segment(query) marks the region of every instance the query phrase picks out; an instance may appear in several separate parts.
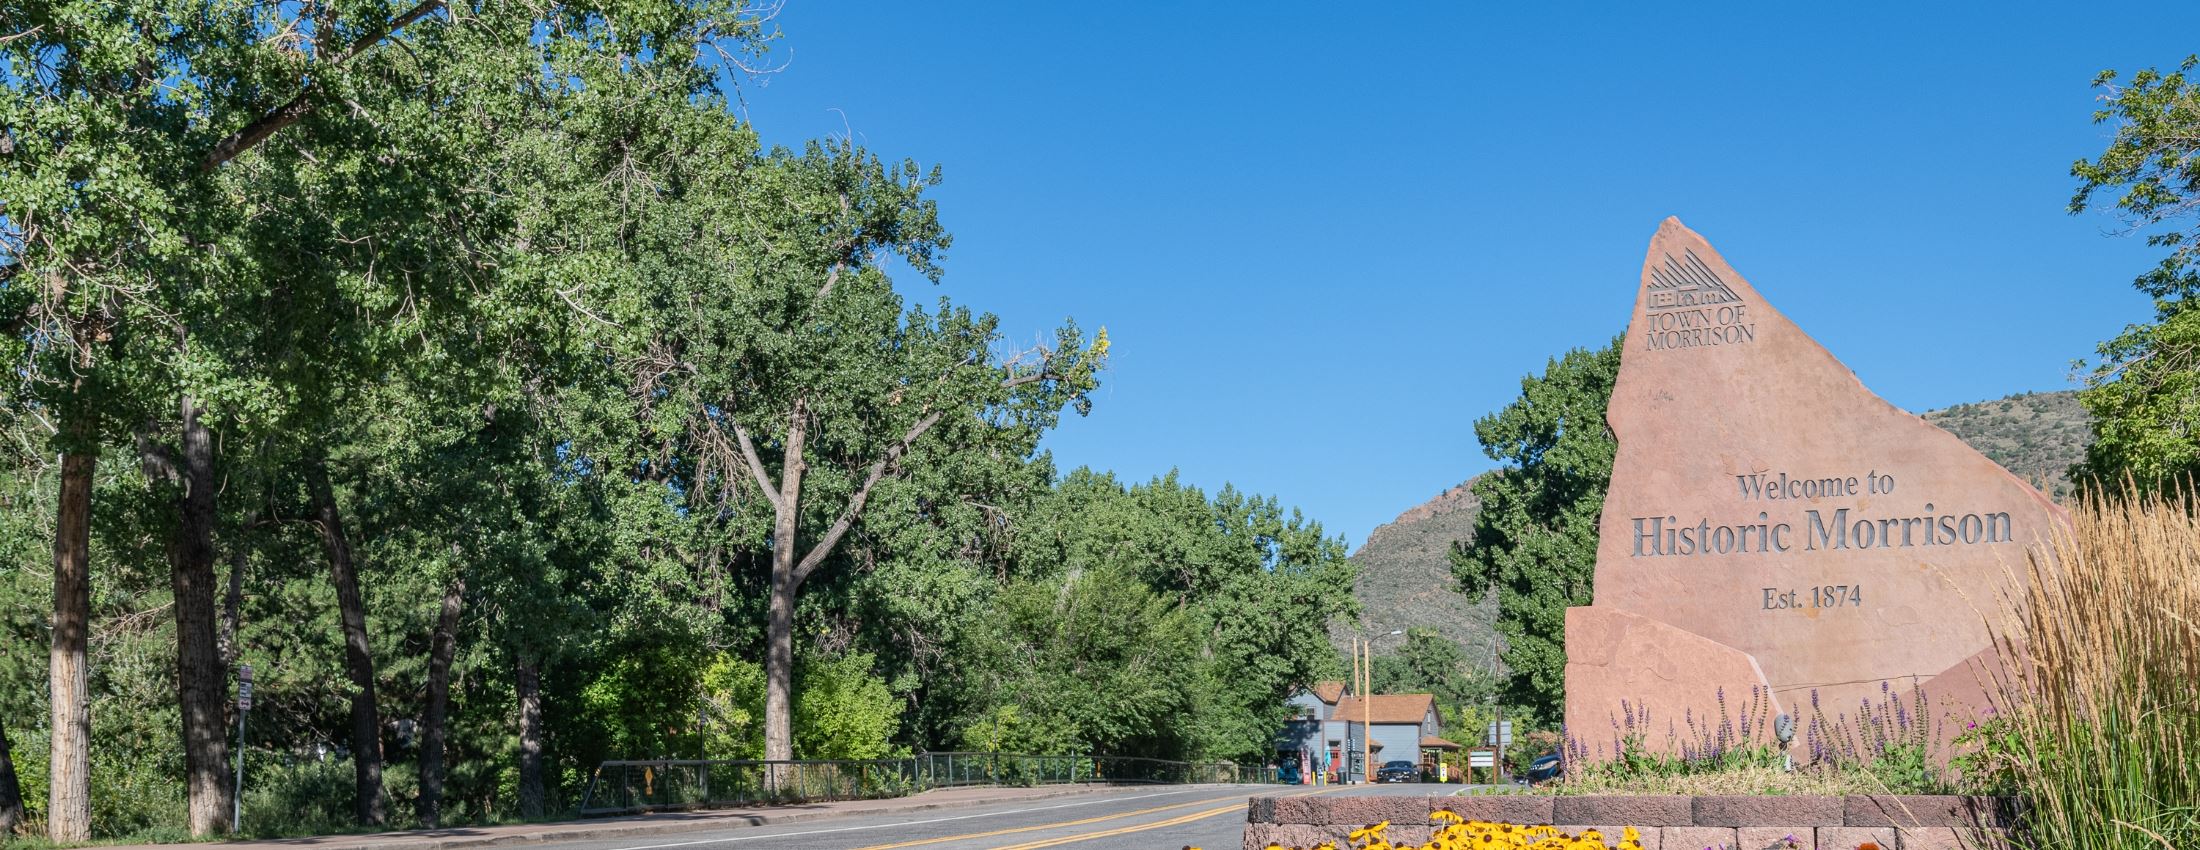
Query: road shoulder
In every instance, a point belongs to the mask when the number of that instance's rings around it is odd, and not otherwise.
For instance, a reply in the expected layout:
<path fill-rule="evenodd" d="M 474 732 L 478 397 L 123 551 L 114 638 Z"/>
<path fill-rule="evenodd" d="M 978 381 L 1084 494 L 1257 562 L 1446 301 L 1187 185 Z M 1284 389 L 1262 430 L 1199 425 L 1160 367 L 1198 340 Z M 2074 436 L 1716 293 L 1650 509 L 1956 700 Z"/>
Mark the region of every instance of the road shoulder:
<path fill-rule="evenodd" d="M 660 813 L 552 822 L 345 835 L 315 836 L 227 842 L 199 845 L 234 850 L 439 850 L 610 839 L 735 829 L 853 816 L 878 816 L 1082 796 L 1098 796 L 1136 786 L 1098 785 L 1025 788 L 960 788 L 929 791 L 907 797 Z M 118 845 L 95 850 L 176 850 L 180 845 Z M 1189 790 L 1208 786 L 1167 786 Z"/>

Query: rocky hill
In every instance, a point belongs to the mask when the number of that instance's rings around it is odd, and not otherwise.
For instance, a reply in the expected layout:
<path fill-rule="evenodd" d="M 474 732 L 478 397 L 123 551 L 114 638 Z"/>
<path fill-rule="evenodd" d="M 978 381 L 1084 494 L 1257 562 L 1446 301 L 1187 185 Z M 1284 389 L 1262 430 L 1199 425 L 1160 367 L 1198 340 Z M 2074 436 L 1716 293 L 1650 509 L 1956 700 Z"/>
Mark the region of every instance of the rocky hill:
<path fill-rule="evenodd" d="M 1373 530 L 1364 544 L 1351 557 L 1361 569 L 1355 592 L 1362 605 L 1364 623 L 1373 634 L 1412 627 L 1431 627 L 1466 648 L 1471 656 L 1490 652 L 1495 600 L 1478 600 L 1457 591 L 1447 554 L 1452 542 L 1471 539 L 1480 503 L 1471 492 L 1472 477 Z M 1332 636 L 1336 644 L 1347 647 L 1350 633 L 1342 630 Z M 1396 643 L 1386 643 L 1379 649 L 1395 649 Z"/>
<path fill-rule="evenodd" d="M 1957 405 L 1923 414 L 1924 419 L 1958 436 L 1990 458 L 2060 501 L 2068 495 L 2071 486 L 2066 471 L 2082 458 L 2092 436 L 2089 418 L 2073 391 L 2013 394 L 1998 400 Z"/>
<path fill-rule="evenodd" d="M 1411 627 L 1432 627 L 1467 649 L 1471 657 L 1485 657 L 1491 647 L 1495 602 L 1467 597 L 1455 589 L 1447 554 L 1452 542 L 1470 540 L 1479 503 L 1471 493 L 1472 478 L 1376 528 L 1352 557 L 1362 571 L 1356 590 L 1368 629 L 1376 634 Z M 2068 494 L 2067 468 L 2082 458 L 2091 434 L 2089 422 L 2073 391 L 2016 394 L 1998 400 L 1957 405 L 1923 414 L 1923 418 L 1952 433 L 2059 500 Z M 1348 645 L 1349 631 L 1337 631 L 1332 638 L 1341 647 Z"/>

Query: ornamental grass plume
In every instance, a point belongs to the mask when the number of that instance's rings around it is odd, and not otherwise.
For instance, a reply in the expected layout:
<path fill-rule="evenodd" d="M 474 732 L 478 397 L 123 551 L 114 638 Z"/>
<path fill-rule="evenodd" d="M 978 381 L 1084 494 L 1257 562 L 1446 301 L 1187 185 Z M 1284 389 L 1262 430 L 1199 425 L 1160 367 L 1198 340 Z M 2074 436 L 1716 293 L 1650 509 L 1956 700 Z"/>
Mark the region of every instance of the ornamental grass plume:
<path fill-rule="evenodd" d="M 1981 762 L 2017 789 L 2029 804 L 2025 825 L 2034 846 L 2073 850 L 2179 850 L 2200 847 L 2200 531 L 2192 492 L 2147 494 L 2128 481 L 2120 488 L 2091 487 L 2071 513 L 2072 526 L 2035 551 L 2012 582 L 2009 625 L 1999 630 L 1996 647 L 2013 663 L 1999 680 L 2003 707 L 1972 731 L 1983 750 Z"/>

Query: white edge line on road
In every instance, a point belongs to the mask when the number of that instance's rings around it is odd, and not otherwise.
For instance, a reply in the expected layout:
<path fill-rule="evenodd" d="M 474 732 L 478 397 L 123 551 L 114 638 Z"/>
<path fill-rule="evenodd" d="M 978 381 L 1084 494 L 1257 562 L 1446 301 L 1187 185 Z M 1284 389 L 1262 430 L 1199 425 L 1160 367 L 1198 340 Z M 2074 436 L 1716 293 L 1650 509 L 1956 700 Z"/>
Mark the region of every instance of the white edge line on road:
<path fill-rule="evenodd" d="M 1103 799 L 1011 810 L 880 824 L 757 835 L 707 839 L 619 848 L 616 850 L 657 850 L 667 848 L 813 835 L 920 825 L 988 817 L 995 817 L 1053 810 L 1113 802 L 1119 802 L 1191 793 L 1205 789 L 1185 789 L 1181 790 Z M 848 817 L 864 817 L 862 813 L 849 813 Z M 869 816 L 885 816 L 886 812 Z"/>

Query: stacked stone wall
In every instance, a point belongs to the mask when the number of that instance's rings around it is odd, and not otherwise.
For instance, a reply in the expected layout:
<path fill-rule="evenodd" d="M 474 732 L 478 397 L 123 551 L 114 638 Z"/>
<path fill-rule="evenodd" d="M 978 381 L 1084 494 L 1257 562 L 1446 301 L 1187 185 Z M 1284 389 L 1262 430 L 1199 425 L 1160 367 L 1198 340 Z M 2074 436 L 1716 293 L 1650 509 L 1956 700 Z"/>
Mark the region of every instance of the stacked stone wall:
<path fill-rule="evenodd" d="M 1855 850 L 1870 843 L 1881 850 L 1992 850 L 2008 847 L 2007 835 L 2017 819 L 2013 802 L 2003 798 L 1951 796 L 1597 796 L 1555 797 L 1525 794 L 1472 796 L 1331 796 L 1320 794 L 1254 797 L 1249 803 L 1243 848 L 1261 850 L 1272 845 L 1305 848 L 1327 841 L 1345 849 L 1350 831 L 1388 820 L 1387 839 L 1394 845 L 1418 845 L 1431 837 L 1433 812 L 1446 809 L 1465 819 L 1526 825 L 1552 824 L 1572 834 L 1594 827 L 1616 845 L 1623 827 L 1637 827 L 1645 850 L 1785 850 Z"/>

